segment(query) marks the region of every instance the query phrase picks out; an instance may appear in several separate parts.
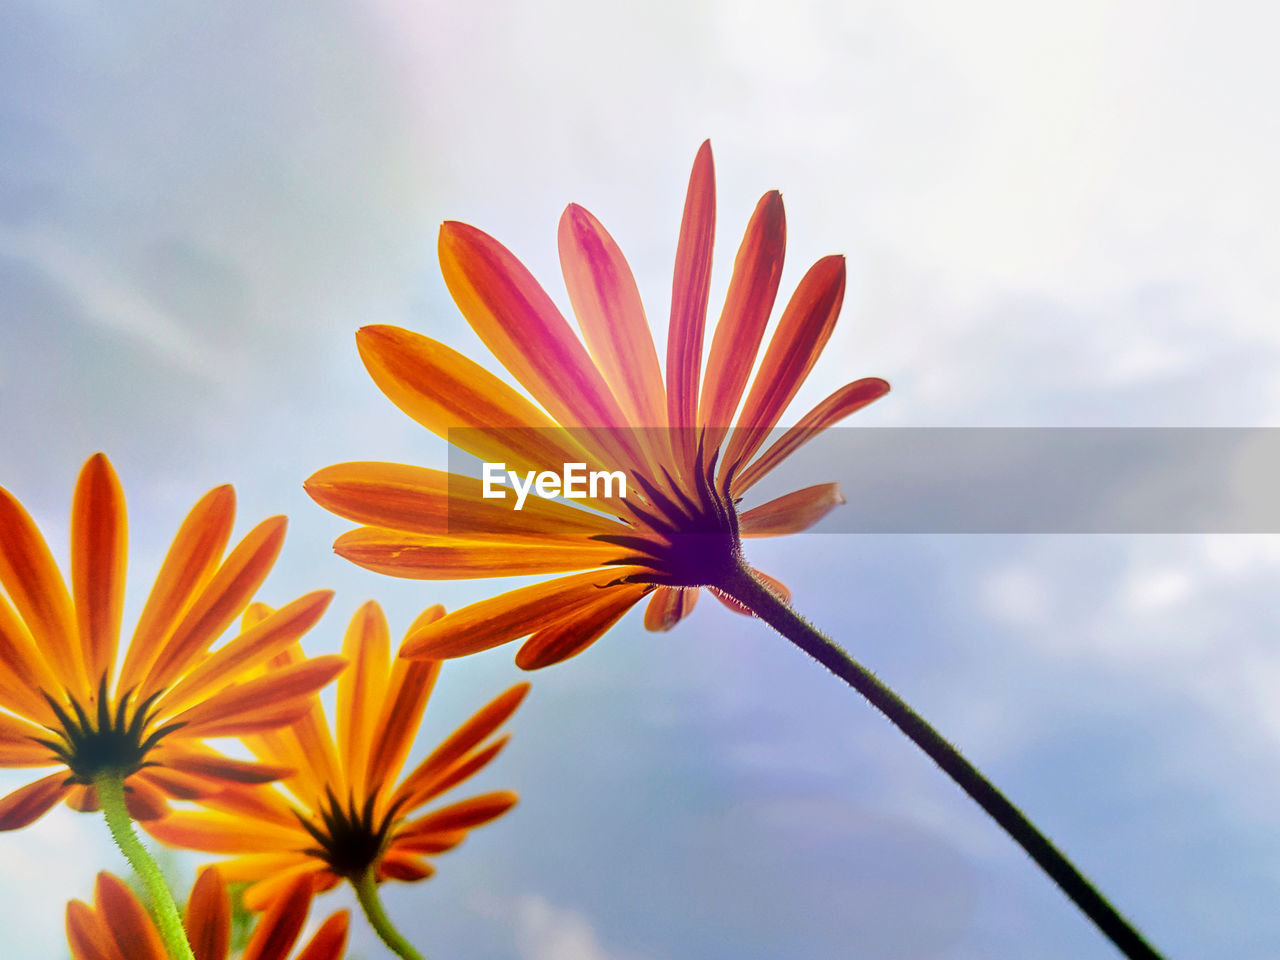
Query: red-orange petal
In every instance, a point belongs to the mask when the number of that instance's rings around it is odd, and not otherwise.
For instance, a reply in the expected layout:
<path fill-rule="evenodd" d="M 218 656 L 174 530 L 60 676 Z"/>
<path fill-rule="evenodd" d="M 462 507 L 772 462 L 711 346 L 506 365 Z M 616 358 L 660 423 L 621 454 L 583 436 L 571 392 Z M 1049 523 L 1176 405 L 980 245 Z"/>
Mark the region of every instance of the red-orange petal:
<path fill-rule="evenodd" d="M 227 888 L 217 867 L 209 866 L 201 870 L 191 891 L 185 912 L 184 925 L 196 960 L 227 960 L 230 946 L 231 906 Z"/>
<path fill-rule="evenodd" d="M 694 426 L 696 421 L 702 354 L 710 281 L 715 221 L 715 194 L 714 165 L 709 141 L 704 141 L 696 155 L 687 191 L 676 254 L 666 361 L 668 424 L 680 430 Z"/>
<path fill-rule="evenodd" d="M 340 960 L 346 944 L 349 926 L 349 911 L 342 910 L 330 915 L 302 951 L 298 953 L 296 960 Z"/>
<path fill-rule="evenodd" d="M 732 486 L 734 494 L 739 496 L 801 446 L 816 435 L 849 415 L 888 393 L 891 385 L 881 378 L 870 377 L 861 379 L 840 388 L 812 409 L 734 479 Z"/>
<path fill-rule="evenodd" d="M 410 838 L 417 833 L 433 833 L 463 829 L 468 830 L 490 822 L 509 811 L 518 801 L 518 795 L 511 791 L 496 791 L 463 800 L 406 823 L 401 832 L 402 837 Z"/>
<path fill-rule="evenodd" d="M 837 507 L 846 503 L 839 484 L 833 482 L 810 486 L 771 500 L 741 514 L 739 520 L 741 535 L 745 537 L 765 537 L 785 535 L 801 532 L 811 527 Z"/>
<path fill-rule="evenodd" d="M 724 430 L 730 427 L 756 359 L 776 298 L 783 265 L 785 248 L 785 213 L 780 193 L 771 190 L 758 202 L 738 251 L 725 303 L 713 336 L 699 408 L 700 423 L 714 430 L 707 446 L 715 448 Z"/>
<path fill-rule="evenodd" d="M 66 781 L 69 774 L 64 770 L 28 784 L 11 792 L 0 800 L 0 831 L 12 830 L 27 826 L 43 815 L 71 790 Z"/>
<path fill-rule="evenodd" d="M 163 819 L 147 823 L 144 827 L 149 834 L 162 842 L 172 846 L 211 853 L 232 854 L 289 852 L 312 842 L 299 825 L 294 827 L 219 813 L 207 813 L 176 810 Z"/>
<path fill-rule="evenodd" d="M 159 934 L 143 906 L 125 883 L 110 873 L 99 872 L 95 888 L 95 905 L 98 915 L 122 954 L 130 960 L 166 960 L 166 952 Z"/>
<path fill-rule="evenodd" d="M 95 685 L 104 677 L 111 678 L 118 644 L 123 607 L 127 550 L 127 524 L 124 496 L 117 476 L 105 455 L 98 453 L 88 460 L 81 471 L 74 494 L 71 521 L 71 577 L 82 652 L 91 683 Z"/>
<path fill-rule="evenodd" d="M 231 485 L 222 485 L 207 492 L 190 510 L 180 527 L 166 555 L 140 616 L 121 669 L 119 686 L 126 690 L 138 685 L 162 648 L 164 641 L 190 602 L 216 569 L 229 540 L 235 516 L 235 496 Z"/>
<path fill-rule="evenodd" d="M 60 762 L 48 747 L 35 742 L 35 738 L 48 738 L 49 732 L 8 714 L 0 713 L 0 766 L 9 768 L 51 766 Z"/>
<path fill-rule="evenodd" d="M 541 628 L 566 618 L 598 601 L 602 589 L 616 589 L 605 585 L 632 572 L 634 568 L 616 568 L 605 571 L 590 571 L 524 587 L 470 605 L 447 615 L 440 620 L 410 634 L 401 652 L 402 657 L 447 659 L 476 653 L 531 634 Z"/>
<path fill-rule="evenodd" d="M 635 279 L 616 242 L 594 216 L 577 204 L 569 205 L 560 219 L 558 235 L 560 261 L 569 297 L 589 353 L 607 383 L 611 384 L 629 422 L 636 427 L 666 426 L 666 401 L 661 369 Z"/>
<path fill-rule="evenodd" d="M 44 540 L 34 522 L 18 501 L 4 488 L 0 487 L 0 582 L 36 643 L 63 684 L 77 694 L 88 696 L 89 684 L 77 642 L 77 629 L 71 600 L 62 577 Z"/>
<path fill-rule="evenodd" d="M 562 662 L 583 652 L 621 619 L 649 590 L 649 585 L 629 584 L 602 591 L 604 595 L 598 602 L 577 612 L 564 622 L 560 622 L 544 627 L 532 635 L 520 648 L 515 659 L 516 665 L 522 669 L 532 671 Z"/>
<path fill-rule="evenodd" d="M 562 426 L 624 428 L 628 423 L 611 391 L 585 349 L 544 290 L 519 260 L 493 237 L 467 224 L 449 220 L 441 226 L 438 245 L 441 268 L 445 282 L 464 317 L 501 363 Z"/>
<path fill-rule="evenodd" d="M 666 632 L 691 613 L 697 601 L 700 591 L 696 588 L 681 588 L 660 586 L 654 592 L 646 608 L 644 619 L 644 625 L 647 630 L 655 632 Z"/>
<path fill-rule="evenodd" d="M 413 882 L 429 878 L 434 874 L 434 867 L 419 855 L 403 850 L 391 849 L 386 852 L 378 864 L 378 877 L 382 880 L 390 879 Z"/>
<path fill-rule="evenodd" d="M 242 612 L 269 572 L 282 546 L 287 522 L 284 516 L 268 518 L 253 528 L 235 548 L 208 582 L 176 627 L 149 671 L 139 696 L 145 696 L 166 686 L 182 673 L 194 657 L 205 651 Z"/>
<path fill-rule="evenodd" d="M 72 960 L 127 960 L 120 953 L 110 935 L 102 925 L 95 911 L 87 904 L 79 900 L 73 900 L 68 903 L 66 911 L 66 932 Z"/>
<path fill-rule="evenodd" d="M 278 894 L 265 914 L 259 921 L 240 960 L 284 960 L 300 934 L 308 913 L 313 895 L 313 888 L 310 876 L 304 874 L 296 877 Z"/>
<path fill-rule="evenodd" d="M 721 467 L 721 478 L 739 470 L 761 445 L 803 383 L 834 329 L 843 300 L 846 275 L 844 257 L 830 256 L 820 260 L 805 274 L 784 311 L 770 342 L 728 443 Z"/>

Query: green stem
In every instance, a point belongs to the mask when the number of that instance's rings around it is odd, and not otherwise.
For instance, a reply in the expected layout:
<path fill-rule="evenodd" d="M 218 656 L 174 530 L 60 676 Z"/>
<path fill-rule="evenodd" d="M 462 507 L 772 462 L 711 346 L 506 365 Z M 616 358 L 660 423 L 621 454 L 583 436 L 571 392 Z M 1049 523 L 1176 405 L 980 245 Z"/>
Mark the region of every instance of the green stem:
<path fill-rule="evenodd" d="M 150 896 L 158 924 L 158 928 L 170 960 L 194 960 L 180 914 L 158 865 L 135 834 L 127 808 L 123 778 L 117 772 L 103 772 L 94 779 L 98 800 L 113 838 L 135 871 L 142 879 Z"/>
<path fill-rule="evenodd" d="M 358 876 L 350 879 L 359 902 L 369 922 L 387 947 L 394 953 L 405 960 L 424 960 L 423 956 L 399 933 L 385 913 L 377 892 L 376 867 L 370 867 Z"/>
<path fill-rule="evenodd" d="M 831 639 L 825 636 L 754 576 L 742 563 L 715 586 L 755 612 L 760 618 L 862 695 L 942 768 L 969 796 L 1007 832 L 1124 955 L 1132 960 L 1163 960 L 1160 955 L 1071 862 L 988 779 L 901 698 Z"/>

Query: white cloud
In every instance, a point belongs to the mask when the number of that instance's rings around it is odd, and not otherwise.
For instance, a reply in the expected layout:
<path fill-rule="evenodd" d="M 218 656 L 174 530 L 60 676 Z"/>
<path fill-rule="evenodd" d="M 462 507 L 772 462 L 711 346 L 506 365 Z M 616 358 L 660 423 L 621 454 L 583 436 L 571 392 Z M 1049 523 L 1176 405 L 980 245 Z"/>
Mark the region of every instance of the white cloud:
<path fill-rule="evenodd" d="M 574 910 L 557 906 L 537 895 L 524 895 L 514 905 L 517 945 L 522 960 L 635 960 L 634 956 L 610 951 L 602 945 L 591 921 L 584 915 Z"/>

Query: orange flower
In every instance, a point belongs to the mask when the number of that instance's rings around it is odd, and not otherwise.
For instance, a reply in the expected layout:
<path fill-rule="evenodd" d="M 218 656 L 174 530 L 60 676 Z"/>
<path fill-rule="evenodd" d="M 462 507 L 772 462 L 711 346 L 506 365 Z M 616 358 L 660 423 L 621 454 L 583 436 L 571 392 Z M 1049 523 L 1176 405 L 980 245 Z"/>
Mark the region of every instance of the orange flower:
<path fill-rule="evenodd" d="M 886 393 L 889 385 L 876 377 L 857 380 L 834 392 L 766 448 L 766 440 L 808 375 L 834 328 L 845 290 L 844 258 L 824 257 L 807 272 L 784 310 L 748 389 L 779 286 L 785 235 L 782 199 L 775 190 L 759 200 L 737 256 L 723 311 L 712 340 L 704 378 L 700 377 L 714 229 L 714 176 L 709 144 L 703 144 L 693 166 L 677 250 L 664 378 L 633 276 L 615 241 L 589 212 L 571 204 L 559 223 L 562 272 L 583 339 L 579 339 L 528 270 L 494 238 L 464 223 L 448 222 L 440 229 L 439 252 L 444 279 L 458 307 L 481 339 L 540 407 L 479 365 L 435 340 L 393 326 L 364 327 L 357 336 L 362 359 L 379 388 L 409 416 L 481 460 L 544 470 L 577 461 L 624 468 L 638 488 L 625 499 L 587 504 L 617 517 L 546 500 L 528 502 L 519 514 L 506 503 L 484 498 L 480 482 L 430 469 L 383 463 L 346 463 L 322 469 L 307 481 L 307 491 L 321 506 L 364 525 L 336 541 L 337 553 L 371 570 L 407 578 L 448 579 L 587 571 L 525 587 L 467 607 L 413 633 L 406 656 L 458 657 L 528 636 L 515 661 L 530 670 L 580 653 L 649 593 L 645 627 L 665 631 L 689 613 L 703 585 L 741 613 L 745 609 L 718 589 L 730 569 L 742 570 L 740 537 L 774 536 L 805 530 L 844 500 L 836 483 L 813 485 L 738 514 L 738 501 L 754 484 L 813 436 Z M 756 572 L 779 594 L 787 588 Z"/>
<path fill-rule="evenodd" d="M 33 822 L 62 798 L 75 810 L 97 810 L 95 779 L 103 774 L 123 778 L 130 814 L 141 821 L 166 814 L 168 797 L 191 799 L 227 790 L 228 786 L 265 783 L 287 773 L 287 767 L 229 759 L 202 744 L 203 738 L 269 730 L 292 722 L 308 709 L 311 696 L 339 672 L 346 661 L 336 656 L 319 657 L 264 677 L 248 675 L 317 622 L 332 596 L 328 590 L 308 594 L 211 652 L 210 646 L 239 615 L 266 576 L 282 544 L 286 520 L 279 516 L 260 523 L 223 559 L 234 518 L 234 493 L 229 485 L 213 489 L 198 502 L 182 524 L 162 566 L 117 674 L 117 657 L 123 605 L 127 540 L 125 505 L 119 482 L 105 455 L 97 454 L 85 463 L 76 486 L 71 516 L 71 588 L 69 592 L 35 523 L 12 495 L 0 487 L 0 702 L 0 756 L 0 767 L 62 768 L 0 799 L 0 829 L 15 829 Z"/>
<path fill-rule="evenodd" d="M 390 657 L 388 627 L 380 606 L 371 601 L 359 608 L 348 628 L 342 649 L 353 665 L 338 680 L 336 743 L 318 697 L 312 699 L 310 712 L 289 729 L 243 738 L 263 762 L 290 766 L 294 772 L 280 782 L 289 795 L 272 785 L 203 799 L 204 811 L 180 811 L 144 826 L 156 838 L 173 845 L 213 853 L 240 855 L 219 865 L 229 882 L 248 882 L 244 903 L 255 911 L 274 903 L 299 876 L 313 879 L 317 889 L 329 889 L 342 880 L 423 880 L 434 872 L 425 858 L 460 844 L 469 830 L 506 813 L 518 798 L 507 790 L 476 796 L 409 820 L 410 814 L 488 765 L 509 738 L 489 739 L 519 705 L 529 685 L 516 684 L 476 713 L 397 785 L 440 668 L 440 662 Z M 443 608 L 433 607 L 414 621 L 414 630 L 443 615 Z M 287 670 L 290 658 L 285 654 L 275 665 Z M 258 607 L 249 616 L 265 616 L 267 609 Z"/>
<path fill-rule="evenodd" d="M 168 960 L 158 931 L 143 905 L 125 883 L 108 872 L 98 873 L 93 907 L 77 899 L 68 903 L 66 914 L 67 934 L 73 960 Z M 215 866 L 202 869 L 191 892 L 184 922 L 196 960 L 227 960 L 230 954 L 231 906 L 225 882 Z M 295 881 L 267 914 L 262 917 L 239 960 L 286 960 L 307 919 L 313 893 L 310 883 Z M 331 914 L 294 960 L 340 960 L 346 943 L 349 916 L 345 910 Z"/>

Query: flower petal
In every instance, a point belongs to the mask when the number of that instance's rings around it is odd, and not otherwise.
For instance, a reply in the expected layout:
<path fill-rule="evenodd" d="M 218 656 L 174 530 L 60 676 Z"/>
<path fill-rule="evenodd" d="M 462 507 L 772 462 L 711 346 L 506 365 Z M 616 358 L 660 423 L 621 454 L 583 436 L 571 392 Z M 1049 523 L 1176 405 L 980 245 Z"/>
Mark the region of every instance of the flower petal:
<path fill-rule="evenodd" d="M 246 908 L 253 911 L 262 911 L 274 907 L 279 908 L 282 903 L 287 907 L 292 897 L 296 896 L 296 887 L 301 886 L 314 890 L 317 885 L 318 878 L 327 871 L 323 863 L 313 858 L 295 867 L 287 870 L 254 884 L 244 891 L 243 902 Z M 239 960 L 250 960 L 248 951 Z M 260 928 L 265 921 L 260 921 Z"/>
<path fill-rule="evenodd" d="M 777 498 L 743 513 L 739 517 L 740 531 L 743 537 L 766 537 L 797 533 L 812 527 L 836 507 L 846 503 L 839 484 L 834 482 L 810 486 Z"/>
<path fill-rule="evenodd" d="M 313 886 L 310 876 L 304 873 L 295 877 L 275 896 L 269 909 L 259 921 L 240 960 L 284 960 L 301 932 L 308 913 L 313 895 Z"/>
<path fill-rule="evenodd" d="M 435 536 L 467 534 L 518 538 L 533 535 L 558 535 L 616 533 L 619 525 L 613 518 L 538 497 L 529 497 L 517 513 L 509 501 L 483 497 L 483 485 L 478 479 L 434 469 L 392 463 L 354 462 L 331 465 L 316 472 L 304 484 L 309 495 L 325 509 L 361 524 Z"/>
<path fill-rule="evenodd" d="M 438 777 L 461 760 L 495 731 L 513 714 L 528 693 L 531 684 L 519 683 L 506 690 L 475 713 L 418 765 L 397 790 L 396 799 L 404 810 L 412 810 L 425 801 L 425 795 Z"/>
<path fill-rule="evenodd" d="M 219 863 L 218 867 L 227 883 L 251 883 L 312 861 L 311 855 L 299 852 L 292 851 L 284 853 L 258 853 L 239 856 Z"/>
<path fill-rule="evenodd" d="M 63 685 L 78 694 L 88 697 L 89 685 L 83 660 L 75 641 L 78 636 L 71 599 L 51 554 L 37 527 L 20 503 L 4 488 L 0 487 L 0 582 L 39 648 Z"/>
<path fill-rule="evenodd" d="M 440 661 L 397 659 L 372 740 L 364 789 L 366 797 L 384 784 L 393 784 L 402 769 L 419 726 L 428 699 L 433 689 L 440 670 Z"/>
<path fill-rule="evenodd" d="M 235 512 L 235 495 L 231 486 L 223 485 L 210 490 L 195 504 L 182 523 L 168 551 L 145 604 L 127 651 L 118 684 L 121 689 L 137 688 L 162 648 L 163 642 L 193 598 L 213 574 L 230 538 Z"/>
<path fill-rule="evenodd" d="M 0 592 L 0 704 L 48 726 L 55 726 L 59 721 L 41 694 L 42 691 L 57 692 L 61 686 L 25 626 Z"/>
<path fill-rule="evenodd" d="M 183 722 L 182 736 L 202 738 L 237 735 L 268 727 L 283 726 L 300 718 L 311 707 L 306 698 L 330 682 L 346 665 L 345 657 L 326 655 L 278 670 L 223 690 L 174 717 L 173 722 Z"/>
<path fill-rule="evenodd" d="M 35 738 L 46 738 L 49 732 L 15 717 L 0 712 L 0 767 L 14 768 L 51 766 L 61 762 L 48 747 L 35 742 Z"/>
<path fill-rule="evenodd" d="M 125 781 L 125 795 L 126 807 L 130 816 L 136 821 L 142 822 L 161 819 L 169 813 L 169 806 L 161 790 L 135 774 Z"/>
<path fill-rule="evenodd" d="M 569 297 L 589 353 L 606 382 L 614 386 L 618 400 L 630 424 L 637 427 L 659 427 L 667 425 L 666 399 L 661 369 L 635 279 L 617 244 L 595 217 L 577 204 L 571 204 L 561 217 L 558 234 L 560 260 Z"/>
<path fill-rule="evenodd" d="M 518 801 L 518 795 L 511 791 L 496 791 L 463 800 L 406 823 L 398 835 L 408 840 L 418 833 L 433 833 L 463 829 L 468 830 L 490 822 L 509 811 Z"/>
<path fill-rule="evenodd" d="M 227 960 L 230 947 L 231 917 L 231 904 L 226 885 L 217 867 L 209 866 L 201 870 L 190 893 L 185 913 L 184 924 L 195 960 Z"/>
<path fill-rule="evenodd" d="M 281 778 L 290 772 L 289 767 L 235 759 L 221 754 L 192 742 L 186 743 L 162 742 L 148 758 L 163 767 L 215 781 L 222 781 L 224 788 L 228 782 L 251 785 L 267 783 Z"/>
<path fill-rule="evenodd" d="M 366 780 L 371 742 L 377 719 L 376 709 L 385 702 L 390 656 L 389 629 L 381 607 L 373 600 L 361 606 L 352 617 L 345 634 L 342 652 L 351 665 L 337 681 L 337 709 L 336 726 L 338 754 L 346 770 L 349 784 L 363 786 Z M 365 798 L 363 794 L 356 801 L 362 803 Z"/>
<path fill-rule="evenodd" d="M 139 696 L 146 696 L 167 686 L 186 668 L 193 658 L 206 650 L 242 612 L 269 572 L 282 546 L 287 520 L 282 515 L 265 520 L 250 531 L 231 553 L 199 594 L 169 637 L 149 671 Z"/>
<path fill-rule="evenodd" d="M 330 915 L 301 952 L 297 953 L 296 960 L 340 960 L 346 944 L 349 926 L 349 911 L 342 910 Z"/>
<path fill-rule="evenodd" d="M 449 220 L 441 226 L 438 248 L 443 279 L 464 317 L 502 365 L 541 403 L 556 422 L 567 427 L 626 427 L 627 421 L 605 380 L 555 305 L 522 263 L 493 237 L 467 224 Z"/>
<path fill-rule="evenodd" d="M 334 543 L 335 553 L 360 566 L 379 573 L 403 578 L 439 580 L 559 573 L 600 566 L 622 552 L 615 545 L 581 536 L 568 542 L 568 538 L 553 540 L 545 536 L 532 536 L 498 542 L 432 537 L 374 527 L 360 527 L 341 535 Z"/>
<path fill-rule="evenodd" d="M 165 818 L 144 824 L 146 831 L 156 839 L 171 846 L 210 853 L 231 854 L 289 852 L 313 842 L 300 826 L 290 827 L 226 814 L 175 810 Z"/>
<path fill-rule="evenodd" d="M 333 597 L 333 590 L 320 590 L 305 595 L 277 610 L 221 647 L 188 673 L 160 699 L 157 705 L 161 711 L 175 712 L 188 706 L 268 660 L 282 649 L 295 642 L 321 618 Z"/>
<path fill-rule="evenodd" d="M 597 603 L 578 612 L 565 622 L 544 627 L 530 637 L 518 651 L 515 660 L 517 666 L 525 670 L 537 670 L 566 660 L 581 653 L 618 622 L 627 611 L 639 601 L 650 588 L 643 584 L 629 584 L 603 591 L 604 595 Z"/>
<path fill-rule="evenodd" d="M 391 879 L 410 882 L 419 881 L 431 877 L 435 871 L 433 866 L 419 855 L 407 851 L 392 849 L 386 852 L 378 864 L 378 876 L 380 880 Z"/>
<path fill-rule="evenodd" d="M 728 443 L 721 467 L 721 479 L 739 470 L 764 441 L 769 431 L 774 427 L 804 381 L 829 338 L 838 317 L 845 290 L 845 262 L 843 256 L 829 256 L 820 260 L 805 274 L 784 311 L 770 342 Z"/>
<path fill-rule="evenodd" d="M 864 378 L 844 386 L 825 399 L 803 417 L 743 471 L 733 482 L 734 493 L 739 496 L 815 435 L 889 392 L 890 384 L 882 378 Z"/>
<path fill-rule="evenodd" d="M 97 915 L 89 905 L 79 900 L 73 900 L 68 903 L 66 913 L 66 932 L 72 960 L 126 960 L 119 951 L 109 933 L 102 925 Z"/>
<path fill-rule="evenodd" d="M 66 782 L 68 774 L 64 770 L 35 781 L 13 791 L 0 800 L 0 831 L 12 830 L 27 826 L 42 816 L 67 794 L 71 787 Z"/>
<path fill-rule="evenodd" d="M 110 873 L 99 872 L 95 888 L 95 905 L 97 913 L 121 953 L 131 960 L 166 960 L 166 952 L 159 934 L 143 906 L 125 883 Z"/>
<path fill-rule="evenodd" d="M 604 571 L 590 571 L 527 586 L 464 607 L 409 635 L 400 656 L 448 659 L 482 651 L 528 635 L 593 604 L 602 589 L 613 589 L 609 584 L 633 572 L 636 568 L 623 567 Z"/>
<path fill-rule="evenodd" d="M 681 588 L 660 586 L 654 592 L 646 608 L 644 625 L 647 630 L 655 632 L 665 632 L 671 629 L 681 620 L 688 616 L 693 609 L 700 593 L 699 589 Z"/>
<path fill-rule="evenodd" d="M 415 808 L 444 793 L 468 779 L 482 769 L 504 749 L 510 738 L 508 734 L 456 762 L 429 779 L 421 782 L 410 801 L 404 806 L 406 810 Z"/>
<path fill-rule="evenodd" d="M 515 390 L 480 365 L 433 339 L 394 326 L 374 325 L 359 329 L 356 340 L 362 360 L 375 383 L 397 407 L 428 429 L 484 461 L 508 461 L 521 469 L 545 469 L 547 464 L 577 461 L 585 455 L 572 436 Z"/>
<path fill-rule="evenodd" d="M 123 606 L 127 552 L 127 526 L 124 496 L 117 476 L 105 455 L 98 453 L 88 460 L 81 471 L 74 494 L 71 521 L 71 574 L 82 652 L 90 680 L 95 686 L 102 677 L 110 679 L 118 646 Z"/>
<path fill-rule="evenodd" d="M 748 224 L 744 238 L 738 251 L 724 307 L 714 332 L 699 409 L 700 423 L 717 431 L 708 446 L 715 447 L 724 430 L 730 427 L 755 361 L 777 295 L 785 251 L 785 213 L 780 193 L 772 190 L 761 198 Z"/>
<path fill-rule="evenodd" d="M 675 260 L 666 362 L 668 425 L 685 435 L 684 429 L 695 426 L 699 391 L 699 382 L 710 280 L 715 221 L 715 189 L 713 160 L 709 141 L 704 141 L 696 155 L 686 196 Z"/>
<path fill-rule="evenodd" d="M 392 843 L 392 849 L 420 855 L 435 855 L 446 852 L 460 845 L 466 839 L 468 832 L 465 828 L 452 830 L 432 831 L 411 830 L 408 834 L 398 834 Z"/>

